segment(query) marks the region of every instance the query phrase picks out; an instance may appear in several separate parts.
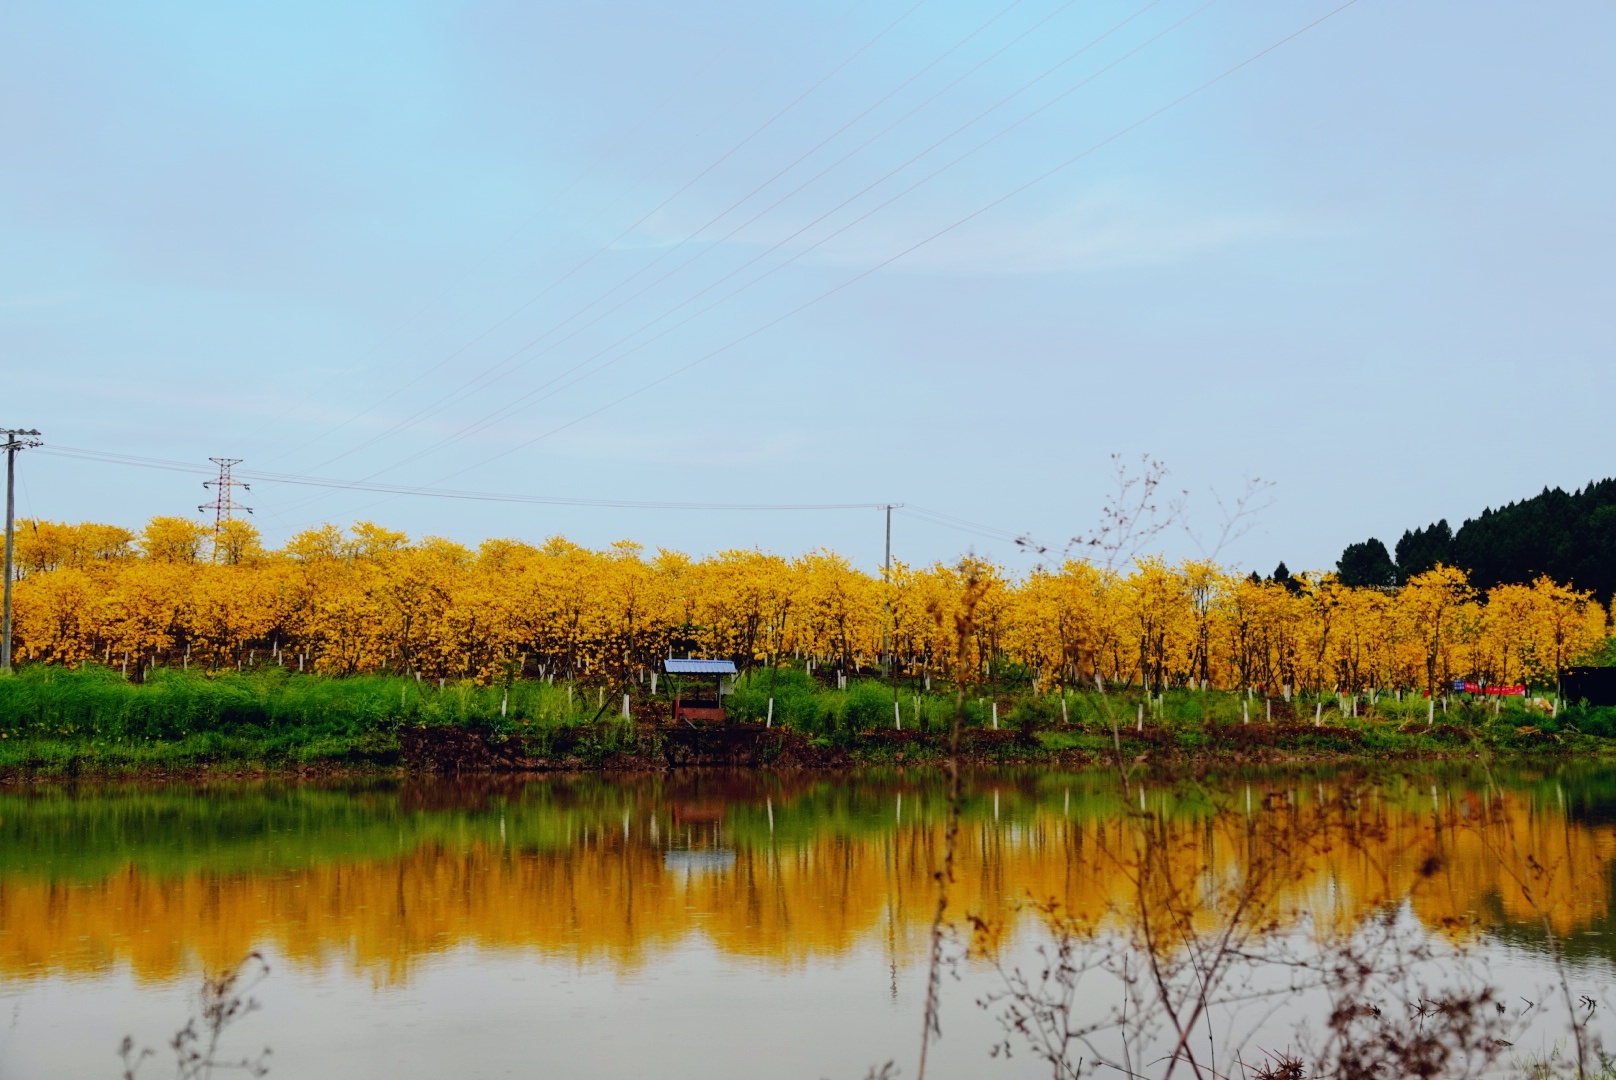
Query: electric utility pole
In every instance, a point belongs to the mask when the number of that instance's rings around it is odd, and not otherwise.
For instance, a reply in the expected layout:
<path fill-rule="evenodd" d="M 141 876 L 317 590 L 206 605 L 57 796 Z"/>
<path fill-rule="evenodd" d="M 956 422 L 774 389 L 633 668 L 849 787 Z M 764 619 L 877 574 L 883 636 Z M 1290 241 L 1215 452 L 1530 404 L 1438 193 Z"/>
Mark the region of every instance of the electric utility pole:
<path fill-rule="evenodd" d="M 222 531 L 224 525 L 232 520 L 232 512 L 238 509 L 252 514 L 252 508 L 234 502 L 231 491 L 236 486 L 250 491 L 250 484 L 232 478 L 231 472 L 233 465 L 240 463 L 243 459 L 210 457 L 211 461 L 219 466 L 219 474 L 216 479 L 204 482 L 204 488 L 217 488 L 215 499 L 211 502 L 199 505 L 199 511 L 214 510 L 216 535 Z"/>
<path fill-rule="evenodd" d="M 883 677 L 890 677 L 891 667 L 889 652 L 890 639 L 891 543 L 892 510 L 904 504 L 885 504 L 885 552 L 883 566 L 883 637 L 881 654 Z"/>
<path fill-rule="evenodd" d="M 9 673 L 12 669 L 12 595 L 14 552 L 14 492 L 16 455 L 20 450 L 40 446 L 42 442 L 36 429 L 0 429 L 0 435 L 4 435 L 7 467 L 5 510 L 3 610 L 0 616 L 0 672 Z"/>

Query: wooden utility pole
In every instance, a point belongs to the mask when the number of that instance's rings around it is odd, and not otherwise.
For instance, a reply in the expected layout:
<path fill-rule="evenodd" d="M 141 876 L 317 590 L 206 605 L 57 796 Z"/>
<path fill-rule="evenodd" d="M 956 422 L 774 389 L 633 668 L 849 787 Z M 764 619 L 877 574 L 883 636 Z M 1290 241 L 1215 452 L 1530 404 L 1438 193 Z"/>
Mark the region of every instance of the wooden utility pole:
<path fill-rule="evenodd" d="M 0 435 L 5 436 L 4 448 L 7 456 L 4 551 L 3 613 L 0 613 L 0 672 L 9 673 L 12 669 L 12 591 L 14 571 L 14 495 L 16 454 L 19 450 L 40 446 L 39 431 L 30 429 L 0 429 Z"/>

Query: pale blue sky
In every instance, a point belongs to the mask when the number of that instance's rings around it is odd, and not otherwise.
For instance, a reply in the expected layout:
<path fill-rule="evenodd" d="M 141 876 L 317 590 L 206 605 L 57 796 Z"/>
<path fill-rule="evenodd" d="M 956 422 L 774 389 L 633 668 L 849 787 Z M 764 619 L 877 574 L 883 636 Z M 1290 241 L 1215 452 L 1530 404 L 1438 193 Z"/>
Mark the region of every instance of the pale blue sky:
<path fill-rule="evenodd" d="M 1275 480 L 1277 501 L 1226 559 L 1254 568 L 1328 566 L 1346 544 L 1613 472 L 1609 413 L 1616 373 L 1612 5 L 1361 0 L 1288 44 L 900 260 L 886 260 L 1099 143 L 1336 7 L 1341 0 L 1055 0 L 792 4 L 50 3 L 0 7 L 0 422 L 41 428 L 52 443 L 192 462 L 229 454 L 265 471 L 582 497 L 775 502 L 903 501 L 1054 540 L 1091 525 L 1109 485 L 1108 454 L 1157 454 L 1209 530 L 1212 488 L 1231 493 L 1247 474 Z M 314 523 L 370 517 L 418 535 L 621 538 L 701 552 L 753 544 L 790 553 L 829 544 L 873 566 L 882 546 L 877 513 L 706 514 L 435 502 L 260 484 L 245 498 L 271 541 Z M 34 455 L 24 462 L 20 513 L 136 524 L 155 513 L 196 513 L 198 477 Z M 1026 567 L 1009 544 L 899 518 L 895 552 L 917 562 L 975 549 Z"/>

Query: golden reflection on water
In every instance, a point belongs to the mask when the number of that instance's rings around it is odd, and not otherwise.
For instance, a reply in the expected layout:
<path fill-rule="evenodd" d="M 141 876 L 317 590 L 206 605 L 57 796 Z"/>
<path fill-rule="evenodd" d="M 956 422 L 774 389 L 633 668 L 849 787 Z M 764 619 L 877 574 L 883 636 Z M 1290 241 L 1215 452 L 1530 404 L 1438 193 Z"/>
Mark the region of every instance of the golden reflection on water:
<path fill-rule="evenodd" d="M 904 965 L 921 955 L 935 901 L 945 802 L 936 777 L 684 777 L 615 782 L 594 778 L 351 790 L 277 787 L 53 790 L 0 798 L 0 978 L 94 974 L 126 965 L 141 980 L 171 980 L 266 947 L 302 966 L 343 964 L 380 983 L 403 983 L 422 959 L 461 947 L 530 951 L 548 958 L 632 969 L 697 936 L 731 957 L 786 967 L 876 946 Z M 1141 829 L 1153 829 L 1158 857 L 1204 885 L 1237 876 L 1259 856 L 1279 862 L 1273 909 L 1282 920 L 1302 909 L 1343 926 L 1403 898 L 1428 926 L 1463 936 L 1493 927 L 1550 925 L 1561 936 L 1606 920 L 1616 829 L 1603 812 L 1606 783 L 1599 775 L 1576 778 L 1395 777 L 1370 784 L 1275 778 L 1210 785 L 1146 785 L 1123 792 L 1114 778 L 1094 776 L 983 776 L 971 783 L 958 840 L 952 913 L 1006 917 L 1019 900 L 1054 898 L 1095 925 L 1118 925 L 1160 899 L 1138 885 Z M 1219 889 L 1197 886 L 1203 927 L 1218 920 Z"/>

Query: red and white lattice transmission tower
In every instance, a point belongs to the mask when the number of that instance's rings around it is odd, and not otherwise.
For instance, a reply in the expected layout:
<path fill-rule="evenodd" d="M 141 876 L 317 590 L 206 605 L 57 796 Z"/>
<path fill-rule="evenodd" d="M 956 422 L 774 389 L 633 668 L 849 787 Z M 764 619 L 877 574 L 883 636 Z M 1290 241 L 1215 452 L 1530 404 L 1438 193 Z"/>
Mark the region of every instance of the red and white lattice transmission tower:
<path fill-rule="evenodd" d="M 211 502 L 199 505 L 199 511 L 213 510 L 215 515 L 215 533 L 221 531 L 224 524 L 232 520 L 232 513 L 237 510 L 252 513 L 253 509 L 233 501 L 232 490 L 235 486 L 249 491 L 251 485 L 233 478 L 231 472 L 233 465 L 240 463 L 243 459 L 209 457 L 210 461 L 219 465 L 219 474 L 216 479 L 203 482 L 205 488 L 215 488 L 215 499 Z"/>

